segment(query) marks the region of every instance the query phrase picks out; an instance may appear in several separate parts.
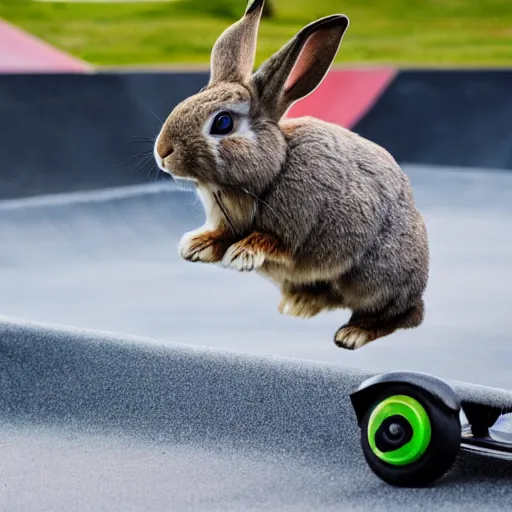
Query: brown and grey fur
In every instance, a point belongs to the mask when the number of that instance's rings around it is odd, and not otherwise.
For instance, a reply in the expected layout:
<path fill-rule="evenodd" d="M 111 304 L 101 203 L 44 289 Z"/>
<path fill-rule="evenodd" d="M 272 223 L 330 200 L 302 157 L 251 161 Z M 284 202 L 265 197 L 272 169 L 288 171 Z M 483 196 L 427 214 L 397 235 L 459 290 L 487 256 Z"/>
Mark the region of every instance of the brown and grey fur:
<path fill-rule="evenodd" d="M 424 319 L 423 295 L 428 281 L 429 265 L 428 237 L 423 219 L 416 207 L 408 178 L 387 150 L 346 129 L 314 118 L 285 119 L 286 112 L 294 102 L 312 92 L 321 82 L 331 65 L 348 25 L 348 19 L 342 15 L 328 16 L 309 24 L 253 73 L 255 47 L 263 0 L 254 0 L 240 20 L 221 34 L 212 51 L 210 81 L 204 89 L 177 105 L 164 124 L 155 144 L 155 157 L 160 168 L 176 177 L 193 180 L 206 212 L 206 225 L 183 236 L 179 248 L 181 256 L 188 261 L 216 262 L 241 271 L 253 270 L 269 278 L 280 287 L 283 296 L 278 310 L 285 314 L 307 318 L 326 310 L 345 308 L 352 310 L 351 319 L 335 333 L 337 346 L 353 349 L 400 329 L 418 327 Z M 235 111 L 235 130 L 224 137 L 209 135 L 206 120 L 221 109 Z"/>

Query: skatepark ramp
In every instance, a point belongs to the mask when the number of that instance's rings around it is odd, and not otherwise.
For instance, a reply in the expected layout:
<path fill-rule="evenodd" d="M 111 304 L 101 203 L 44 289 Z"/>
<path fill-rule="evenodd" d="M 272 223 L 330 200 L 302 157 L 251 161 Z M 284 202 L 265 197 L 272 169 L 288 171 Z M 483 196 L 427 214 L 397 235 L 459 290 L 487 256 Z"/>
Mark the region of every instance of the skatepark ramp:
<path fill-rule="evenodd" d="M 408 369 L 435 373 L 442 377 L 506 387 L 510 385 L 509 349 L 512 319 L 508 313 L 512 291 L 502 283 L 512 281 L 512 243 L 506 233 L 512 233 L 512 174 L 406 166 L 417 200 L 428 226 L 431 249 L 431 276 L 426 296 L 427 314 L 420 329 L 398 332 L 354 353 L 336 348 L 332 340 L 334 331 L 348 319 L 348 311 L 325 313 L 306 321 L 278 314 L 277 308 L 280 298 L 278 289 L 257 274 L 232 272 L 217 265 L 192 264 L 179 258 L 177 247 L 182 234 L 203 224 L 203 209 L 194 193 L 175 189 L 169 181 L 94 191 L 59 194 L 0 201 L 0 283 L 0 313 L 37 321 L 97 329 L 206 346 L 330 362 L 377 371 Z"/>
<path fill-rule="evenodd" d="M 327 364 L 244 354 L 177 344 L 167 347 L 157 342 L 99 332 L 64 329 L 5 319 L 0 320 L 0 376 L 3 385 L 0 394 L 0 433 L 2 437 L 2 476 L 4 483 L 0 499 L 2 510 L 113 510 L 153 510 L 295 510 L 422 510 L 426 505 L 435 510 L 468 510 L 480 505 L 487 510 L 504 510 L 512 498 L 511 465 L 461 453 L 455 467 L 435 489 L 397 489 L 382 483 L 366 468 L 359 444 L 359 434 L 348 396 L 369 373 Z M 500 390 L 455 384 L 462 397 L 483 397 L 492 403 L 512 406 L 512 394 Z"/>
<path fill-rule="evenodd" d="M 152 151 L 152 143 L 161 125 L 158 117 L 163 119 L 175 104 L 203 86 L 207 77 L 201 73 L 163 74 L 156 73 L 140 74 L 80 74 L 11 74 L 2 76 L 0 83 L 0 130 L 2 134 L 0 149 L 3 157 L 0 181 L 0 199 L 132 185 L 148 181 L 148 159 L 142 158 Z"/>
<path fill-rule="evenodd" d="M 365 464 L 349 395 L 367 375 L 389 370 L 425 371 L 451 380 L 462 397 L 478 397 L 504 408 L 512 404 L 510 375 L 511 290 L 504 283 L 511 282 L 512 174 L 510 117 L 511 101 L 506 91 L 512 72 L 390 72 L 380 70 L 376 83 L 349 73 L 334 73 L 328 84 L 332 109 L 319 109 L 311 97 L 289 113 L 326 115 L 387 146 L 404 165 L 429 231 L 432 261 L 425 323 L 419 329 L 397 333 L 352 353 L 333 346 L 332 335 L 347 316 L 344 312 L 328 313 L 306 321 L 278 315 L 279 292 L 258 276 L 180 260 L 176 249 L 181 235 L 203 223 L 204 213 L 195 195 L 157 174 L 152 161 L 153 141 L 167 113 L 182 99 L 200 89 L 209 79 L 205 73 L 78 73 L 4 75 L 0 81 L 0 284 L 0 437 L 2 441 L 0 511 L 85 510 L 161 511 L 316 510 L 504 510 L 512 499 L 511 464 L 461 453 L 454 468 L 432 489 L 394 489 L 378 480 Z M 356 80 L 341 97 L 335 96 L 337 80 Z"/>
<path fill-rule="evenodd" d="M 0 120 L 2 167 L 0 174 L 0 199 L 137 184 L 148 181 L 149 152 L 163 120 L 177 103 L 206 84 L 209 76 L 202 72 L 164 73 L 91 73 L 5 74 L 0 82 Z M 399 162 L 451 166 L 512 169 L 512 99 L 509 93 L 512 83 L 512 71 L 401 71 L 395 74 L 387 70 L 373 72 L 335 71 L 312 95 L 292 108 L 290 115 L 315 115 L 346 126 L 381 144 L 393 153 Z"/>
<path fill-rule="evenodd" d="M 401 72 L 384 92 L 372 110 L 353 129 L 384 146 L 400 161 L 449 166 L 503 169 L 512 169 L 512 94 L 512 70 L 474 70 L 417 71 Z"/>

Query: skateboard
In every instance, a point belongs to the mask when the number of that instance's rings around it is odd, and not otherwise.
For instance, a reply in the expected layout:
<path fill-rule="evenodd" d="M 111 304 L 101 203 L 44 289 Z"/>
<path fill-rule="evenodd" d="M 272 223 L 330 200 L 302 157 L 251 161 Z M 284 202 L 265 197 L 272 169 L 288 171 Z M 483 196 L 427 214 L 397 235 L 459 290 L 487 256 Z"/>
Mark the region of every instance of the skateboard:
<path fill-rule="evenodd" d="M 460 450 L 479 453 L 488 456 L 512 460 L 512 433 L 500 432 L 493 428 L 500 417 L 512 412 L 512 404 L 509 400 L 508 406 L 487 400 L 482 394 L 469 392 L 461 397 L 452 386 L 445 381 L 429 374 L 413 372 L 388 372 L 368 378 L 350 396 L 361 434 L 361 446 L 366 461 L 372 471 L 382 480 L 391 485 L 403 487 L 431 485 L 451 468 Z"/>

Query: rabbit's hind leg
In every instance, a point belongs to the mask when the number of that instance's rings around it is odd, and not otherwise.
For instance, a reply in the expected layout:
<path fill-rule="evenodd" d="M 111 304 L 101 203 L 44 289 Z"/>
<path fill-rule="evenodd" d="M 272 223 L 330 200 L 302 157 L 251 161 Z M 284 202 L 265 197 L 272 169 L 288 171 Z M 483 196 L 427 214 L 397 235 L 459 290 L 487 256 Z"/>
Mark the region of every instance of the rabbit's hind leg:
<path fill-rule="evenodd" d="M 310 318 L 320 313 L 321 311 L 339 308 L 342 305 L 334 299 L 331 288 L 329 283 L 319 283 L 321 282 L 308 285 L 298 285 L 290 283 L 285 283 L 282 288 L 282 299 L 279 305 L 278 309 L 281 314 L 303 318 Z"/>
<path fill-rule="evenodd" d="M 334 340 L 336 345 L 341 348 L 352 350 L 360 348 L 370 342 L 382 337 L 390 335 L 399 329 L 407 329 L 417 327 L 422 323 L 424 316 L 424 304 L 423 299 L 419 299 L 415 304 L 399 314 L 393 313 L 393 307 L 377 313 L 354 311 L 348 323 L 344 325 L 336 332 Z"/>

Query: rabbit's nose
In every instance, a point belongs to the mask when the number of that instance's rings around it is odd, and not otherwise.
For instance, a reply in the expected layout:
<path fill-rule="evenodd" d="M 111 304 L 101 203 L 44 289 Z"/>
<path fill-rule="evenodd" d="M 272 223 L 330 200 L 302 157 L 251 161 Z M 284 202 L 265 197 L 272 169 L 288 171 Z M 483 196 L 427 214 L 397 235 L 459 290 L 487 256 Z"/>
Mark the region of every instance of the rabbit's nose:
<path fill-rule="evenodd" d="M 163 144 L 162 141 L 158 141 L 154 148 L 154 157 L 158 167 L 165 172 L 165 159 L 172 154 L 174 150 L 173 146 L 168 142 Z"/>
<path fill-rule="evenodd" d="M 172 145 L 168 145 L 168 146 L 164 148 L 161 152 L 159 151 L 162 160 L 164 160 L 174 152 L 174 147 L 173 149 Z"/>
<path fill-rule="evenodd" d="M 158 154 L 162 160 L 164 160 L 174 152 L 174 148 L 172 143 L 169 140 L 161 139 L 158 142 L 156 149 Z"/>

